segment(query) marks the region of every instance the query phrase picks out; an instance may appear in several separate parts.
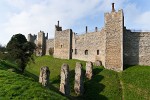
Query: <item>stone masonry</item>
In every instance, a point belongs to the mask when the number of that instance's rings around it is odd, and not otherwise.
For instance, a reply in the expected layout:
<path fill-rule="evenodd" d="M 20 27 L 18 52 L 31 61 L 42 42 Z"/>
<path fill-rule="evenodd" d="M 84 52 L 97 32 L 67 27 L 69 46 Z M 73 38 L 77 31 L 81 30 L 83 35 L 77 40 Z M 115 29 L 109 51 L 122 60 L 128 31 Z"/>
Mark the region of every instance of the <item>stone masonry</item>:
<path fill-rule="evenodd" d="M 60 90 L 59 91 L 65 95 L 69 95 L 70 93 L 69 79 L 69 65 L 67 64 L 63 64 L 61 67 L 61 72 L 60 76 L 61 76 L 60 86 Z"/>
<path fill-rule="evenodd" d="M 62 27 L 59 26 L 59 20 L 57 25 L 55 25 L 55 35 L 54 39 L 48 39 L 48 33 L 46 37 L 43 31 L 38 32 L 38 36 L 29 34 L 28 37 L 28 41 L 36 43 L 37 47 L 36 52 L 37 55 L 47 55 L 51 54 L 52 55 L 56 58 L 67 59 L 76 59 L 95 62 L 96 61 L 101 61 L 102 64 L 105 68 L 117 71 L 122 71 L 124 65 L 145 65 L 149 66 L 150 64 L 150 32 L 141 32 L 143 31 L 138 32 L 127 29 L 124 25 L 124 14 L 122 9 L 117 11 L 116 9 L 115 11 L 114 3 L 112 3 L 112 11 L 104 14 L 105 20 L 104 27 L 102 27 L 100 31 L 96 26 L 95 31 L 91 32 L 88 32 L 88 28 L 86 25 L 86 29 L 85 34 L 78 34 L 73 31 L 70 29 L 62 30 Z M 51 51 L 51 53 L 48 52 Z"/>
<path fill-rule="evenodd" d="M 123 39 L 123 26 L 124 28 L 123 23 L 124 23 L 123 18 L 123 12 L 124 11 L 120 10 L 117 12 L 116 13 L 113 9 L 111 13 L 105 13 L 105 24 L 106 40 L 106 44 L 105 55 L 106 53 L 105 58 L 105 66 L 107 69 L 111 69 L 114 70 L 119 71 L 123 70 L 123 41 L 122 43 Z"/>
<path fill-rule="evenodd" d="M 82 95 L 84 90 L 84 82 L 83 77 L 84 77 L 83 73 L 82 64 L 78 62 L 76 63 L 75 72 L 75 80 L 74 89 L 76 94 L 78 95 Z"/>
<path fill-rule="evenodd" d="M 85 74 L 88 79 L 90 80 L 92 78 L 93 74 L 93 66 L 92 62 L 88 61 L 87 63 L 86 61 L 86 74 Z"/>
<path fill-rule="evenodd" d="M 44 86 L 48 86 L 49 83 L 50 71 L 48 67 L 42 67 L 40 70 L 39 83 L 40 83 Z"/>

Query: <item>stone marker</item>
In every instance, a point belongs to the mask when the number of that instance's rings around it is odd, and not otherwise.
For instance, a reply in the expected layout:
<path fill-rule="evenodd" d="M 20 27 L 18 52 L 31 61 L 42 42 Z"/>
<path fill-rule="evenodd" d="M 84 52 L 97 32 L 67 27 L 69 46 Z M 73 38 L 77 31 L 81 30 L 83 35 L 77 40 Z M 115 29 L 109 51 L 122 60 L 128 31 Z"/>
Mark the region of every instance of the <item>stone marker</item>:
<path fill-rule="evenodd" d="M 83 81 L 83 75 L 82 64 L 78 62 L 76 63 L 75 72 L 75 80 L 74 89 L 76 94 L 78 95 L 82 95 L 84 90 Z"/>
<path fill-rule="evenodd" d="M 98 60 L 96 60 L 94 64 L 96 65 L 94 66 L 102 66 L 102 62 Z"/>
<path fill-rule="evenodd" d="M 39 82 L 40 83 L 44 86 L 48 86 L 50 74 L 50 71 L 48 67 L 46 66 L 42 67 L 41 67 L 40 71 Z"/>
<path fill-rule="evenodd" d="M 63 64 L 61 67 L 61 76 L 60 89 L 59 91 L 64 94 L 67 95 L 71 94 L 70 93 L 69 79 L 69 68 L 68 64 Z"/>
<path fill-rule="evenodd" d="M 92 75 L 93 66 L 92 62 L 88 61 L 90 62 L 86 62 L 86 77 L 89 79 L 91 79 L 93 74 Z"/>

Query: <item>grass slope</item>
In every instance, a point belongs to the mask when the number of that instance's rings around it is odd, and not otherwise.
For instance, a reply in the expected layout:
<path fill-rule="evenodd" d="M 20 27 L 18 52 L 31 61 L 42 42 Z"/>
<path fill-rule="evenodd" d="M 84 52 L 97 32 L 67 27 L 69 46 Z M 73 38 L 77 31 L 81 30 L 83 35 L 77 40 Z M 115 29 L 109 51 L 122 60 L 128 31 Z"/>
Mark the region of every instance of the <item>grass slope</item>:
<path fill-rule="evenodd" d="M 150 100 L 150 67 L 148 66 L 131 66 L 122 72 L 120 72 L 120 73 L 105 69 L 102 67 L 95 67 L 94 65 L 93 74 L 94 74 L 92 79 L 90 80 L 84 79 L 84 82 L 85 92 L 83 96 L 77 96 L 74 92 L 73 88 L 74 84 L 74 71 L 76 62 L 80 62 L 83 64 L 84 68 L 84 74 L 85 72 L 85 63 L 84 61 L 74 60 L 54 59 L 53 57 L 49 56 L 45 56 L 41 57 L 37 57 L 35 58 L 35 62 L 33 63 L 28 64 L 26 71 L 24 75 L 19 75 L 13 72 L 8 71 L 8 68 L 16 66 L 12 64 L 7 62 L 6 61 L 7 64 L 0 65 L 0 100 L 3 99 L 11 99 L 11 98 L 16 100 L 19 99 L 41 99 L 39 100 L 46 99 L 58 100 L 67 99 L 65 97 L 59 94 L 60 74 L 60 69 L 62 64 L 65 63 L 69 64 L 70 72 L 71 95 L 68 99 L 82 100 Z M 50 82 L 49 89 L 43 88 L 38 82 L 38 78 L 41 66 L 47 66 L 49 67 L 51 72 L 50 75 Z M 24 77 L 27 76 L 29 77 Z"/>
<path fill-rule="evenodd" d="M 39 75 L 40 70 L 41 66 L 47 66 L 49 67 L 51 72 L 50 75 L 50 83 L 58 89 L 56 90 L 59 90 L 60 78 L 60 72 L 61 66 L 64 62 L 65 63 L 69 64 L 70 72 L 71 78 L 70 76 L 71 89 L 71 93 L 72 99 L 76 98 L 76 99 L 97 100 L 101 99 L 105 100 L 110 99 L 117 100 L 121 100 L 121 92 L 120 87 L 118 87 L 120 83 L 118 77 L 118 73 L 117 73 L 113 71 L 108 70 L 101 67 L 94 67 L 93 71 L 94 75 L 92 80 L 88 81 L 90 80 L 85 79 L 84 85 L 85 87 L 85 92 L 83 96 L 81 97 L 77 97 L 74 92 L 73 88 L 74 84 L 74 71 L 76 62 L 80 62 L 83 64 L 84 68 L 84 74 L 85 72 L 85 63 L 84 61 L 74 60 L 55 59 L 53 57 L 49 56 L 42 56 L 44 57 L 39 57 L 35 58 L 35 63 L 30 63 L 27 68 L 27 71 L 34 74 L 38 77 Z"/>
<path fill-rule="evenodd" d="M 2 64 L 1 62 L 0 69 L 0 100 L 8 100 L 12 99 L 17 100 L 33 100 L 31 99 L 38 100 L 45 100 L 50 99 L 55 100 L 64 99 L 68 99 L 64 97 L 56 92 L 53 91 L 49 89 L 44 88 L 37 82 L 35 82 L 35 80 L 31 78 L 27 77 L 23 76 L 25 75 L 16 74 L 15 72 L 11 72 L 11 70 L 8 70 L 6 69 L 10 67 L 8 65 L 7 68 L 4 66 L 3 67 L 4 63 Z"/>
<path fill-rule="evenodd" d="M 124 90 L 124 96 L 125 100 L 150 100 L 150 67 L 148 66 L 133 66 L 129 68 L 122 72 L 122 77 L 121 77 L 123 82 Z"/>

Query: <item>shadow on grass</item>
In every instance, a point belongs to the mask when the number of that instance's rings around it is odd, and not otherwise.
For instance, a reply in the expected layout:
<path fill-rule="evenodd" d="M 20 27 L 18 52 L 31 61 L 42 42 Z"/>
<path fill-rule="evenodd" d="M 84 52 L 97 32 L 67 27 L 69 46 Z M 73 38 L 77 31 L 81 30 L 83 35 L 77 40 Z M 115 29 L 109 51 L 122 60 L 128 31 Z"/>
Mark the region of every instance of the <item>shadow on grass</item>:
<path fill-rule="evenodd" d="M 82 95 L 82 99 L 91 100 L 101 100 L 99 99 L 103 100 L 107 100 L 107 98 L 99 93 L 102 92 L 105 87 L 106 86 L 100 83 L 100 81 L 105 77 L 101 75 L 98 74 L 104 69 L 96 68 L 94 69 L 93 70 L 93 76 L 91 80 L 86 79 L 84 84 L 85 92 L 83 96 Z"/>
<path fill-rule="evenodd" d="M 84 100 L 82 99 L 90 100 L 94 100 L 92 99 L 98 100 L 103 99 L 101 100 L 106 100 L 108 99 L 104 96 L 100 94 L 103 90 L 105 87 L 106 86 L 100 83 L 100 82 L 104 77 L 101 75 L 98 74 L 104 69 L 96 68 L 94 68 L 93 71 L 93 78 L 91 80 L 85 79 L 84 84 L 84 90 L 85 90 L 83 95 L 81 96 L 77 96 L 74 92 L 74 82 L 75 74 L 75 70 L 71 70 L 70 73 L 70 80 L 71 96 L 66 98 L 69 98 L 67 99 L 76 100 Z M 51 81 L 47 89 L 51 90 L 60 94 L 62 93 L 59 92 L 60 76 L 59 74 L 58 76 L 53 79 L 49 80 Z M 7 70 L 11 68 L 16 70 L 15 71 L 15 72 L 21 74 L 17 68 L 11 65 L 4 62 L 2 63 L 0 63 L 0 67 L 1 65 L 0 69 Z M 38 82 L 39 79 L 38 76 L 35 75 L 25 70 L 24 74 L 23 75 L 27 77 L 31 78 Z M 84 74 L 85 76 L 85 70 L 83 70 Z"/>
<path fill-rule="evenodd" d="M 29 72 L 25 70 L 23 74 L 25 76 L 33 79 L 38 82 L 39 81 L 39 77 L 34 74 Z"/>
<path fill-rule="evenodd" d="M 70 92 L 70 96 L 67 96 L 67 98 L 71 100 L 75 98 L 75 97 L 71 95 L 75 95 L 74 92 L 74 80 L 75 74 L 75 70 L 71 70 L 70 72 L 69 70 L 69 78 Z M 51 82 L 51 86 L 55 85 L 56 87 L 55 86 L 56 91 L 63 95 L 59 90 L 60 80 L 60 75 L 58 75 L 58 76 L 52 79 Z"/>
<path fill-rule="evenodd" d="M 137 66 L 135 65 L 124 65 L 123 68 L 123 70 L 125 70 L 132 67 Z"/>
<path fill-rule="evenodd" d="M 5 70 L 17 73 L 18 74 L 20 74 L 33 79 L 36 81 L 38 81 L 38 77 L 35 75 L 25 70 L 24 69 L 24 73 L 23 73 L 19 70 L 15 64 L 12 64 L 5 61 L 0 61 L 0 68 L 1 70 Z"/>
<path fill-rule="evenodd" d="M 84 83 L 84 94 L 81 96 L 77 96 L 74 91 L 74 84 L 75 74 L 75 70 L 71 70 L 70 73 L 70 87 L 71 91 L 70 89 L 71 93 L 69 98 L 68 96 L 68 99 L 73 100 L 98 100 L 103 99 L 101 100 L 106 100 L 108 99 L 104 96 L 100 94 L 103 90 L 105 87 L 106 86 L 100 83 L 100 82 L 104 77 L 101 75 L 98 74 L 104 69 L 96 68 L 94 68 L 93 71 L 93 76 L 91 80 L 85 79 L 83 80 L 85 80 Z M 52 79 L 53 81 L 51 82 L 52 86 L 54 85 L 55 84 L 59 85 L 60 83 L 60 75 L 58 76 L 54 79 Z M 59 92 L 60 93 L 58 89 L 56 87 L 53 89 L 57 89 L 55 91 Z M 85 74 L 85 70 L 83 70 L 84 76 Z M 50 87 L 52 88 L 54 87 L 52 87 Z"/>
<path fill-rule="evenodd" d="M 4 60 L 0 60 L 0 69 L 5 70 L 10 69 L 8 68 L 13 68 L 13 66 L 9 64 Z"/>

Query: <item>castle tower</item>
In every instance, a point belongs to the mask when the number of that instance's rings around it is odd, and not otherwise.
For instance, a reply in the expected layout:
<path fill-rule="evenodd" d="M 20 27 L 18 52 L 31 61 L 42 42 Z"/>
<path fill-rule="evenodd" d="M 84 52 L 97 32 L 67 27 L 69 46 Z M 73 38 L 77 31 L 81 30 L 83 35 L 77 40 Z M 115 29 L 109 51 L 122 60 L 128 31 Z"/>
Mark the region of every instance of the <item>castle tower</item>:
<path fill-rule="evenodd" d="M 114 3 L 112 3 L 112 11 L 109 13 L 105 13 L 105 24 L 106 40 L 106 44 L 105 55 L 106 53 L 105 58 L 105 68 L 110 69 L 117 71 L 122 71 L 123 69 L 123 33 L 124 23 L 124 19 L 123 10 L 118 10 L 120 11 L 116 12 L 114 7 Z"/>
<path fill-rule="evenodd" d="M 28 41 L 31 42 L 32 42 L 31 35 L 32 34 L 28 34 Z"/>
<path fill-rule="evenodd" d="M 28 41 L 31 42 L 35 43 L 37 36 L 36 35 L 28 34 Z"/>
<path fill-rule="evenodd" d="M 38 37 L 37 46 L 38 50 L 37 51 L 37 55 L 41 55 L 39 56 L 45 55 L 46 47 L 46 40 L 45 33 L 43 31 L 39 31 L 41 32 L 38 32 Z"/>
<path fill-rule="evenodd" d="M 56 58 L 67 59 L 71 59 L 72 57 L 72 35 L 73 33 L 71 29 L 63 30 L 62 31 L 62 27 L 59 26 L 59 22 L 58 20 L 58 25 L 55 25 L 55 31 L 54 46 L 54 57 Z"/>

